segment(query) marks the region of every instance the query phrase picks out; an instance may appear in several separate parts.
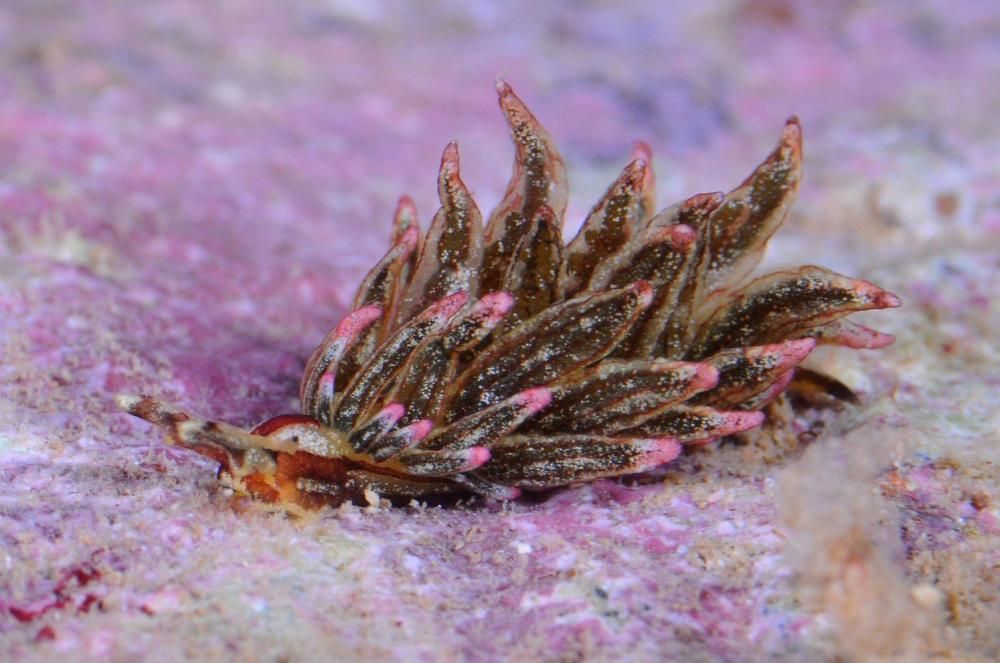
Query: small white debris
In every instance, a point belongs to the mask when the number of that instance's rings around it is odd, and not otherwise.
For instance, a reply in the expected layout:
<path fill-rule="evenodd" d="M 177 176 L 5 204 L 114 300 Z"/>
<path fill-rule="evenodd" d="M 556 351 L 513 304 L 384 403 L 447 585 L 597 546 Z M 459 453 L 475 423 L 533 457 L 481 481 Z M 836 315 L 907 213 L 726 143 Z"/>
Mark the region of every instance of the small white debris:
<path fill-rule="evenodd" d="M 935 586 L 928 584 L 920 584 L 915 586 L 911 590 L 911 595 L 915 602 L 922 607 L 928 609 L 932 609 L 936 608 L 942 604 L 944 597 L 943 593 Z"/>
<path fill-rule="evenodd" d="M 403 567 L 415 574 L 421 571 L 423 564 L 419 558 L 413 555 L 407 554 L 403 557 L 402 563 Z"/>

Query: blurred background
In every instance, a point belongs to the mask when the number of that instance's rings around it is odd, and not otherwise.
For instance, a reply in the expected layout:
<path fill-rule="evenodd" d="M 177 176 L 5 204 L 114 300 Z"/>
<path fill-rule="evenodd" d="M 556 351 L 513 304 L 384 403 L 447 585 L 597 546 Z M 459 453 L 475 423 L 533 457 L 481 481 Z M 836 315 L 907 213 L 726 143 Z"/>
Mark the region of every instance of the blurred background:
<path fill-rule="evenodd" d="M 510 150 L 491 87 L 498 76 L 509 80 L 554 134 L 572 170 L 574 224 L 625 161 L 634 138 L 654 146 L 664 203 L 694 191 L 732 188 L 770 147 L 787 115 L 799 114 L 807 133 L 807 196 L 825 210 L 819 223 L 858 223 L 857 215 L 894 217 L 877 230 L 904 229 L 909 241 L 934 234 L 935 213 L 945 213 L 961 226 L 996 218 L 995 182 L 996 110 L 1000 105 L 998 42 L 998 15 L 992 2 L 795 2 L 791 0 L 730 0 L 722 2 L 407 2 L 293 0 L 277 3 L 243 0 L 150 2 L 10 0 L 0 7 L 0 135 L 6 163 L 2 204 L 8 225 L 12 214 L 38 215 L 47 202 L 9 200 L 34 187 L 43 199 L 64 178 L 60 213 L 113 224 L 112 215 L 167 226 L 179 234 L 189 224 L 245 251 L 247 239 L 206 224 L 205 214 L 253 217 L 296 242 L 288 228 L 324 219 L 360 218 L 383 225 L 397 194 L 410 191 L 428 217 L 435 207 L 433 177 L 441 147 L 456 138 L 462 147 L 466 177 L 487 209 L 503 190 Z M 851 209 L 829 204 L 845 187 L 861 187 L 849 197 L 875 209 Z M 96 201 L 114 195 L 114 214 Z M 253 236 L 269 246 L 280 239 Z"/>

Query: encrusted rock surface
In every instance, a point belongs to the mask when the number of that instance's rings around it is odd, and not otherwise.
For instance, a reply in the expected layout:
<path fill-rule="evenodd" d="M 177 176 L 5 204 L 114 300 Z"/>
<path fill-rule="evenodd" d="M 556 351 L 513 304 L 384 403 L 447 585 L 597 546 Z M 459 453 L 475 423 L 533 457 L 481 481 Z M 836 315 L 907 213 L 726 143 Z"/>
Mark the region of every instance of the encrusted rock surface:
<path fill-rule="evenodd" d="M 1000 657 L 1000 377 L 1000 129 L 997 125 L 1000 15 L 991 2 L 834 4 L 816 10 L 781 0 L 717 3 L 589 3 L 572 11 L 533 3 L 398 3 L 238 0 L 74 3 L 10 2 L 0 9 L 0 492 L 0 660 L 328 658 L 592 660 L 732 660 L 955 656 L 970 661 Z M 216 485 L 210 462 L 160 445 L 157 431 L 115 410 L 114 392 L 149 392 L 194 412 L 245 425 L 293 408 L 304 359 L 342 313 L 359 279 L 384 248 L 396 194 L 411 192 L 426 222 L 433 210 L 436 160 L 447 140 L 460 141 L 465 179 L 489 209 L 507 180 L 511 149 L 491 91 L 498 74 L 514 83 L 564 151 L 573 187 L 569 219 L 579 220 L 627 158 L 633 138 L 654 146 L 661 203 L 695 192 L 732 188 L 766 153 L 787 114 L 798 113 L 806 130 L 806 176 L 798 204 L 770 251 L 768 264 L 815 262 L 876 282 L 903 297 L 904 309 L 867 318 L 899 340 L 883 352 L 825 352 L 812 359 L 861 393 L 864 406 L 824 417 L 825 429 L 802 431 L 800 448 L 729 445 L 692 454 L 640 481 L 601 482 L 507 505 L 476 503 L 448 508 L 346 508 L 302 522 L 234 500 Z"/>

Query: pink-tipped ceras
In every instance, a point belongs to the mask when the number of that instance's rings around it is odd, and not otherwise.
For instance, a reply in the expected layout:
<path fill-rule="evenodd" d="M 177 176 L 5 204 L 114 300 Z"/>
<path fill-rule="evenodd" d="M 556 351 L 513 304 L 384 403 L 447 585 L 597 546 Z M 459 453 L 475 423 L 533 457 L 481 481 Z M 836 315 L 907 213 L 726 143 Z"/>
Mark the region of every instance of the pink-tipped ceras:
<path fill-rule="evenodd" d="M 760 426 L 763 407 L 795 380 L 795 369 L 818 342 L 870 349 L 888 345 L 893 338 L 844 320 L 851 312 L 899 306 L 899 299 L 874 285 L 811 266 L 747 279 L 762 257 L 767 241 L 784 220 L 801 176 L 801 129 L 795 117 L 786 123 L 777 147 L 745 181 L 729 193 L 700 194 L 655 213 L 650 151 L 644 144 L 587 217 L 575 238 L 564 246 L 561 233 L 567 193 L 565 167 L 547 133 L 507 84 L 498 84 L 499 101 L 516 147 L 515 167 L 504 198 L 485 222 L 460 175 L 457 145 L 444 150 L 438 184 L 441 207 L 423 235 L 412 202 L 404 196 L 396 212 L 392 247 L 361 283 L 350 313 L 322 342 L 307 363 L 300 392 L 303 414 L 278 416 L 249 431 L 192 417 L 148 397 L 118 397 L 125 410 L 166 428 L 170 441 L 220 462 L 220 476 L 237 491 L 294 509 L 365 501 L 373 494 L 402 501 L 464 491 L 502 499 L 515 498 L 523 488 L 537 489 L 646 470 L 675 458 L 686 444 L 700 443 Z"/>

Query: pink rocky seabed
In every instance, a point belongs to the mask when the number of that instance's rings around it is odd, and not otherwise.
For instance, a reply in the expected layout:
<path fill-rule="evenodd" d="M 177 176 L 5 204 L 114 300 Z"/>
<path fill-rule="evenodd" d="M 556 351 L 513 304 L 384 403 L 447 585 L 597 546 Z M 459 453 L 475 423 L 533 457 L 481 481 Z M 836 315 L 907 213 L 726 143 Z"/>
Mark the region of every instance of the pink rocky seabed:
<path fill-rule="evenodd" d="M 485 222 L 460 176 L 457 144 L 446 146 L 439 175 L 440 209 L 422 234 L 412 202 L 404 196 L 396 210 L 392 247 L 361 282 L 351 313 L 331 331 L 309 359 L 300 387 L 302 414 L 277 416 L 249 431 L 193 417 L 150 397 L 119 397 L 126 411 L 166 428 L 169 442 L 218 461 L 222 480 L 241 493 L 297 511 L 382 496 L 399 502 L 469 492 L 496 499 L 514 499 L 525 489 L 535 490 L 648 470 L 677 458 L 685 445 L 699 445 L 756 428 L 785 392 L 810 402 L 853 394 L 833 377 L 797 367 L 817 344 L 881 349 L 894 339 L 845 319 L 851 312 L 900 306 L 899 299 L 875 285 L 812 266 L 749 278 L 795 197 L 802 167 L 801 131 L 796 117 L 787 122 L 777 147 L 741 185 L 728 193 L 699 194 L 656 213 L 650 149 L 640 143 L 633 159 L 590 212 L 576 237 L 564 246 L 562 228 L 567 203 L 565 167 L 548 134 L 506 83 L 499 83 L 499 100 L 516 148 L 515 168 L 503 199 Z"/>
<path fill-rule="evenodd" d="M 411 9 L 374 3 L 224 1 L 207 6 L 192 0 L 73 3 L 1 3 L 0 152 L 5 156 L 0 199 L 0 338 L 0 660 L 267 659 L 281 660 L 492 659 L 637 660 L 997 660 L 1000 656 L 997 396 L 1000 265 L 997 162 L 999 89 L 981 83 L 998 77 L 996 2 L 793 3 L 781 1 L 581 4 L 570 13 L 556 3 L 421 3 Z M 510 146 L 484 86 L 500 71 L 508 75 L 557 138 L 574 186 L 566 225 L 581 223 L 636 135 L 655 139 L 658 190 L 664 202 L 738 183 L 768 151 L 769 135 L 793 109 L 808 133 L 806 173 L 795 206 L 757 273 L 811 261 L 883 285 L 907 302 L 902 309 L 850 317 L 897 337 L 886 352 L 816 347 L 803 364 L 837 377 L 861 398 L 857 407 L 787 411 L 772 404 L 759 434 L 685 451 L 677 459 L 636 477 L 592 481 L 507 503 L 476 499 L 455 508 L 343 508 L 287 519 L 216 486 L 217 463 L 163 439 L 147 422 L 115 412 L 111 394 L 144 393 L 247 429 L 277 412 L 299 412 L 297 388 L 306 359 L 330 328 L 349 313 L 354 288 L 383 251 L 393 193 L 411 190 L 422 214 L 436 210 L 426 178 L 449 138 L 462 140 L 461 174 L 484 206 L 501 200 Z M 774 444 L 785 431 L 816 441 L 791 448 Z"/>

